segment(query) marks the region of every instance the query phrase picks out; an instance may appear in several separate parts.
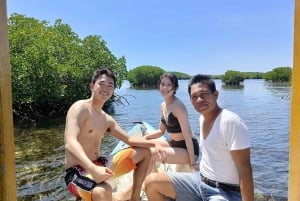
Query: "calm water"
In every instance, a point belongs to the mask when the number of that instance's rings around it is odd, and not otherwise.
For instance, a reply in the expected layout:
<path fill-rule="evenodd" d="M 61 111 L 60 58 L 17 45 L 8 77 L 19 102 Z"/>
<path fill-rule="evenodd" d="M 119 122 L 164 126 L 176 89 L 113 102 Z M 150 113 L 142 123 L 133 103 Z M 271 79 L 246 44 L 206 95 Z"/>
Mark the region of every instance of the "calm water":
<path fill-rule="evenodd" d="M 222 87 L 220 80 L 216 80 L 217 86 L 220 93 L 219 100 L 219 104 L 223 107 L 238 113 L 246 122 L 250 131 L 252 147 L 252 159 L 256 196 L 256 200 L 266 200 L 287 201 L 289 136 L 290 108 L 290 98 L 291 88 L 288 86 L 268 83 L 262 80 L 245 80 L 243 88 L 233 89 Z M 47 122 L 39 123 L 36 128 L 29 128 L 25 129 L 15 128 L 17 175 L 18 200 L 75 200 L 66 190 L 63 179 L 63 140 L 64 118 L 52 120 Z M 159 125 L 159 110 L 162 99 L 158 90 L 135 90 L 129 88 L 129 83 L 125 81 L 121 89 L 116 90 L 117 94 L 124 96 L 129 104 L 124 101 L 125 105 L 120 104 L 116 104 L 114 117 L 125 130 L 129 130 L 133 125 L 132 121 L 142 120 L 146 121 L 155 126 Z M 199 136 L 198 115 L 193 109 L 188 97 L 187 88 L 188 81 L 180 81 L 180 87 L 176 95 L 187 105 L 191 126 L 194 133 Z M 108 153 L 116 144 L 117 140 L 109 136 L 105 138 L 106 149 L 102 150 L 104 153 Z"/>

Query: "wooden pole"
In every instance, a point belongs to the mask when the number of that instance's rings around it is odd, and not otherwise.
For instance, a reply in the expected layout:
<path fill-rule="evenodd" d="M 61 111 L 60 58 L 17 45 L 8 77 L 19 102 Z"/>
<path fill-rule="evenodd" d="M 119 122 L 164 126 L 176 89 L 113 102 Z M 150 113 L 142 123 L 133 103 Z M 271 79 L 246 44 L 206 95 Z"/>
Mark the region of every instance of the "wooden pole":
<path fill-rule="evenodd" d="M 15 157 L 14 141 L 13 128 L 12 107 L 11 84 L 11 70 L 9 56 L 8 30 L 7 19 L 7 11 L 6 0 L 0 0 L 0 201 L 13 201 L 17 200 L 16 191 L 16 180 Z"/>
<path fill-rule="evenodd" d="M 293 62 L 292 85 L 291 113 L 290 136 L 290 150 L 289 180 L 288 201 L 300 201 L 300 85 L 300 26 L 300 0 L 295 0 L 295 5 L 294 28 L 294 53 Z"/>

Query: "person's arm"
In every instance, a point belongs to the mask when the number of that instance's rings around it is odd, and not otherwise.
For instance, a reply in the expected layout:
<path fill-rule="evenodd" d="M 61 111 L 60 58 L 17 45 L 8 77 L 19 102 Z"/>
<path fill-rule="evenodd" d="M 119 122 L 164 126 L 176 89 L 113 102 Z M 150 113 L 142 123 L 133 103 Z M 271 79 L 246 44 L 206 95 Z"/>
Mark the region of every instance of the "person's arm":
<path fill-rule="evenodd" d="M 148 140 L 152 139 L 156 139 L 160 137 L 164 134 L 166 130 L 166 126 L 162 123 L 160 123 L 159 129 L 154 132 L 151 133 L 144 136 L 143 138 Z"/>
<path fill-rule="evenodd" d="M 163 122 L 162 124 L 162 120 L 160 120 L 159 129 L 157 130 L 156 131 L 144 136 L 144 139 L 150 140 L 151 139 L 155 139 L 161 137 L 166 131 L 166 126 Z M 163 115 L 163 102 L 160 107 L 162 108 L 160 108 L 161 118 Z"/>
<path fill-rule="evenodd" d="M 112 176 L 113 174 L 110 169 L 102 167 L 97 166 L 89 159 L 84 150 L 82 146 L 79 142 L 78 140 L 78 136 L 80 133 L 81 127 L 82 127 L 86 117 L 84 109 L 77 105 L 73 105 L 70 109 L 67 115 L 66 121 L 65 136 L 65 148 L 66 152 L 74 158 L 80 165 L 88 170 L 92 175 L 94 179 L 97 183 L 100 183 L 106 180 Z"/>
<path fill-rule="evenodd" d="M 184 104 L 183 103 L 177 107 L 174 111 L 175 112 L 174 114 L 177 118 L 179 122 L 182 132 L 183 137 L 184 137 L 187 148 L 188 153 L 190 161 L 190 166 L 193 166 L 195 162 L 195 158 L 193 145 L 192 138 L 193 135 L 191 130 L 190 125 L 188 118 L 188 113 L 186 108 Z"/>
<path fill-rule="evenodd" d="M 246 148 L 246 149 L 239 150 L 235 150 L 231 151 L 231 154 L 238 170 L 239 175 L 240 179 L 240 186 L 241 190 L 242 198 L 243 201 L 254 201 L 254 186 L 253 181 L 252 168 L 250 160 L 250 148 Z"/>
<path fill-rule="evenodd" d="M 115 120 L 110 116 L 109 119 L 110 117 L 109 123 L 110 121 L 109 129 L 111 134 L 115 137 L 122 141 L 131 146 L 142 147 L 146 148 L 155 147 L 161 161 L 163 162 L 165 159 L 165 151 L 163 147 L 158 141 L 154 140 L 147 140 L 141 137 L 133 137 L 129 135 L 128 134 L 125 130 L 123 130 Z"/>

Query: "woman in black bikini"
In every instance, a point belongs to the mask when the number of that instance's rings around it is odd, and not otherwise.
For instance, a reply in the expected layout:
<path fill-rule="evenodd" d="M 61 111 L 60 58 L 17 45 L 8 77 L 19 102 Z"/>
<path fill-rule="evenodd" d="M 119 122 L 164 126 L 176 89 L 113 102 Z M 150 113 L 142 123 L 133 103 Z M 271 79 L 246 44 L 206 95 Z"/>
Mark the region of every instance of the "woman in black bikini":
<path fill-rule="evenodd" d="M 160 142 L 165 146 L 166 155 L 166 159 L 162 162 L 173 164 L 189 164 L 193 169 L 197 169 L 197 164 L 195 167 L 195 164 L 199 156 L 199 145 L 197 140 L 194 136 L 191 130 L 188 118 L 188 113 L 186 107 L 175 95 L 178 88 L 178 79 L 174 74 L 170 73 L 165 73 L 160 77 L 159 84 L 160 93 L 164 97 L 164 101 L 161 104 L 161 119 L 159 129 L 155 132 L 145 136 L 144 138 L 149 140 L 158 138 L 163 135 L 167 131 L 169 134 L 169 142 L 167 143 L 164 141 Z"/>

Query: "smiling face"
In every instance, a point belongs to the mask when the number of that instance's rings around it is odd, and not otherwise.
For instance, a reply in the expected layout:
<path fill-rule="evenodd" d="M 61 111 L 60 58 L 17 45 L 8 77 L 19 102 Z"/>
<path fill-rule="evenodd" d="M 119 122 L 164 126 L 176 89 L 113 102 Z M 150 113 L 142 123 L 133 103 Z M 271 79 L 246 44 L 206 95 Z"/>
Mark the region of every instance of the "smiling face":
<path fill-rule="evenodd" d="M 105 74 L 103 74 L 99 76 L 95 82 L 96 83 L 91 83 L 90 86 L 91 90 L 93 93 L 94 98 L 104 101 L 107 101 L 113 94 L 115 86 L 114 85 L 114 80 L 109 76 Z"/>
<path fill-rule="evenodd" d="M 190 100 L 192 104 L 196 111 L 204 115 L 205 115 L 211 112 L 212 111 L 214 111 L 217 106 L 218 91 L 212 92 L 206 82 L 199 82 L 191 85 L 190 92 Z"/>
<path fill-rule="evenodd" d="M 174 89 L 173 85 L 171 81 L 168 77 L 163 77 L 165 78 L 162 78 L 159 85 L 160 93 L 161 93 L 163 97 L 170 95 L 173 95 L 174 93 Z"/>
<path fill-rule="evenodd" d="M 176 90 L 178 89 L 178 80 L 175 74 L 169 73 L 165 73 L 160 77 L 159 84 L 159 89 L 163 97 L 167 97 L 168 96 L 170 97 L 176 94 Z"/>

